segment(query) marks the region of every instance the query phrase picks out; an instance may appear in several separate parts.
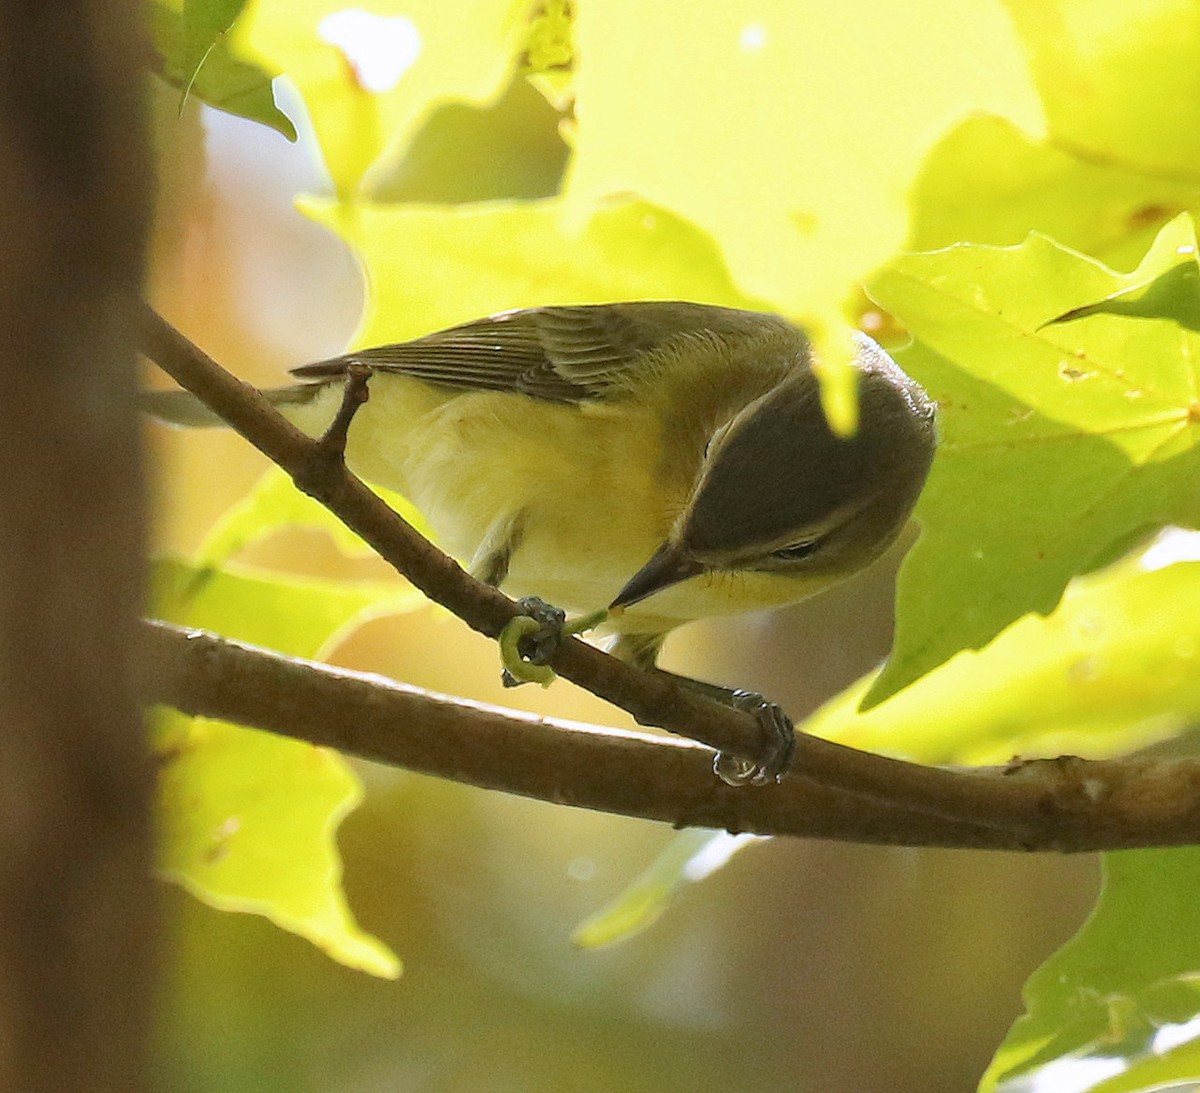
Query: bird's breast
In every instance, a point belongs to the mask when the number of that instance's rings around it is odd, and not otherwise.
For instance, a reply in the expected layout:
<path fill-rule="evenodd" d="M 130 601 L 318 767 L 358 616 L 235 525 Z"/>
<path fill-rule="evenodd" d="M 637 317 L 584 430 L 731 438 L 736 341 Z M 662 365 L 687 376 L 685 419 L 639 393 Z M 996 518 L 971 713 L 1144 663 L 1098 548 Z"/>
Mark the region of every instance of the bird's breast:
<path fill-rule="evenodd" d="M 372 377 L 369 400 L 358 411 L 348 436 L 346 459 L 353 470 L 365 479 L 404 495 L 424 514 L 440 546 L 469 566 L 486 549 L 512 548 L 502 589 L 512 596 L 536 595 L 575 614 L 605 607 L 660 546 L 683 509 L 703 456 L 703 443 L 689 437 L 686 451 L 668 449 L 661 415 L 634 401 L 563 404 L 502 392 L 457 392 L 396 374 L 379 373 Z M 688 579 L 626 609 L 608 629 L 630 632 L 658 632 L 695 618 L 771 607 L 803 598 L 815 590 L 810 581 L 776 573 L 715 573 Z M 300 426 L 315 435 L 328 425 L 341 399 L 340 386 L 332 385 L 304 411 Z"/>
<path fill-rule="evenodd" d="M 442 547 L 469 565 L 482 548 L 501 547 L 507 535 L 512 547 L 503 589 L 513 595 L 538 595 L 569 610 L 590 610 L 607 604 L 661 542 L 686 500 L 686 489 L 663 476 L 662 430 L 656 417 L 637 405 L 599 403 L 563 404 L 499 392 L 450 392 L 401 376 L 380 373 L 371 380 L 371 396 L 354 420 L 347 447 L 347 462 L 366 479 L 404 494 L 423 512 Z"/>

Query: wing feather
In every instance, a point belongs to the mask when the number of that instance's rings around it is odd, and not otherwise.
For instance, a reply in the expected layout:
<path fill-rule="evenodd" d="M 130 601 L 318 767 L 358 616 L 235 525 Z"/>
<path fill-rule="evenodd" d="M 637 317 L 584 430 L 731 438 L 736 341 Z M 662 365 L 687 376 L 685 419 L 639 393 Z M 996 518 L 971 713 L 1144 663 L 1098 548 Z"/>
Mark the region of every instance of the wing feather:
<path fill-rule="evenodd" d="M 474 390 L 510 391 L 553 401 L 577 402 L 613 396 L 627 387 L 627 380 L 659 350 L 682 338 L 704 333 L 719 335 L 747 334 L 761 330 L 764 322 L 788 326 L 781 318 L 763 313 L 674 301 L 554 306 L 504 312 L 401 343 L 360 350 L 292 370 L 299 378 L 327 382 L 343 374 L 348 363 L 361 363 L 373 369 L 406 374 L 433 383 Z"/>

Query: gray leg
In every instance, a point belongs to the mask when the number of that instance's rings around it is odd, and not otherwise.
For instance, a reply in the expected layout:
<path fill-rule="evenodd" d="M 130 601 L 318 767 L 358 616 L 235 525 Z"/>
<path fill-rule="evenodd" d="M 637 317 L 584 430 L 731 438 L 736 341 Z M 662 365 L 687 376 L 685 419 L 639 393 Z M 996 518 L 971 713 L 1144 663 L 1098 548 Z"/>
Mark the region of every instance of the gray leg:
<path fill-rule="evenodd" d="M 500 587 L 507 577 L 513 555 L 520 545 L 523 537 L 523 513 L 492 528 L 476 550 L 468 569 L 472 576 L 484 583 L 496 588 Z"/>
<path fill-rule="evenodd" d="M 714 772 L 726 783 L 734 786 L 771 784 L 778 781 L 786 770 L 795 746 L 795 734 L 793 722 L 779 705 L 769 701 L 760 693 L 727 687 L 654 668 L 657 672 L 669 677 L 687 688 L 732 708 L 754 715 L 766 731 L 771 741 L 768 751 L 757 762 L 720 752 L 714 760 Z"/>
<path fill-rule="evenodd" d="M 636 633 L 620 634 L 613 638 L 606 649 L 610 655 L 634 667 L 644 670 L 654 669 L 657 657 L 665 640 L 666 632 L 657 633 Z"/>

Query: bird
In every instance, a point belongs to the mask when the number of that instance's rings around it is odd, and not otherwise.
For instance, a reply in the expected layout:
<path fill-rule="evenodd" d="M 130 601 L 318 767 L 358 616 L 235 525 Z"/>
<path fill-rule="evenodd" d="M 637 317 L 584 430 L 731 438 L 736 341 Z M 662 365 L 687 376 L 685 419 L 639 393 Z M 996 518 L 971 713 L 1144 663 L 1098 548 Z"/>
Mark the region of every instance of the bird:
<path fill-rule="evenodd" d="M 369 370 L 369 398 L 352 419 L 345 447 L 346 464 L 364 480 L 400 493 L 423 514 L 438 543 L 480 579 L 516 597 L 535 597 L 579 615 L 609 609 L 604 627 L 614 656 L 652 670 L 667 633 L 693 619 L 772 608 L 803 600 L 869 565 L 893 542 L 909 520 L 936 451 L 936 404 L 867 334 L 853 333 L 860 422 L 852 436 L 837 435 L 823 414 L 811 340 L 799 326 L 772 313 L 676 300 L 537 306 L 505 311 L 399 343 L 363 349 L 293 369 L 295 383 L 263 392 L 294 425 L 317 437 L 333 422 L 350 366 Z M 153 392 L 146 407 L 161 419 L 189 426 L 221 423 L 184 392 Z"/>

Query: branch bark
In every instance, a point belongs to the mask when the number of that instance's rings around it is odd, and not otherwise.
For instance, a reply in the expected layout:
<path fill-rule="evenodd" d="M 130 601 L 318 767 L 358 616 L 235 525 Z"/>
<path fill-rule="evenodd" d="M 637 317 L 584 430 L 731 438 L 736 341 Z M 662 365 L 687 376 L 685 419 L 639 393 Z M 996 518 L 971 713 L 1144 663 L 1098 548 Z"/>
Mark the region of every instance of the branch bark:
<path fill-rule="evenodd" d="M 356 673 L 271 652 L 204 632 L 152 621 L 145 624 L 143 693 L 147 701 L 167 704 L 186 713 L 229 720 L 381 762 L 482 787 L 550 801 L 677 824 L 886 844 L 1021 848 L 1012 834 L 887 807 L 801 779 L 786 779 L 778 786 L 734 790 L 713 776 L 711 750 L 688 741 L 553 720 L 432 693 L 374 675 Z"/>
<path fill-rule="evenodd" d="M 1200 842 L 1200 761 L 1051 759 L 960 773 L 978 784 L 1006 781 L 1025 811 L 1025 822 L 1014 829 L 945 820 L 794 777 L 768 787 L 732 788 L 712 777 L 710 750 L 692 742 L 553 720 L 425 691 L 376 676 L 288 657 L 204 632 L 153 622 L 145 624 L 143 693 L 148 701 L 167 704 L 189 714 L 225 719 L 407 769 L 544 800 L 688 826 L 894 845 L 1007 850 L 1099 851 Z"/>
<path fill-rule="evenodd" d="M 0 478 L 0 847 L 0 1088 L 25 1092 L 146 1089 L 156 907 L 150 816 L 152 778 L 141 714 L 133 687 L 133 659 L 144 564 L 142 488 L 137 440 L 135 311 L 140 294 L 151 180 L 142 97 L 139 5 L 69 1 L 0 5 L 0 389 L 0 442 L 4 471 Z"/>

